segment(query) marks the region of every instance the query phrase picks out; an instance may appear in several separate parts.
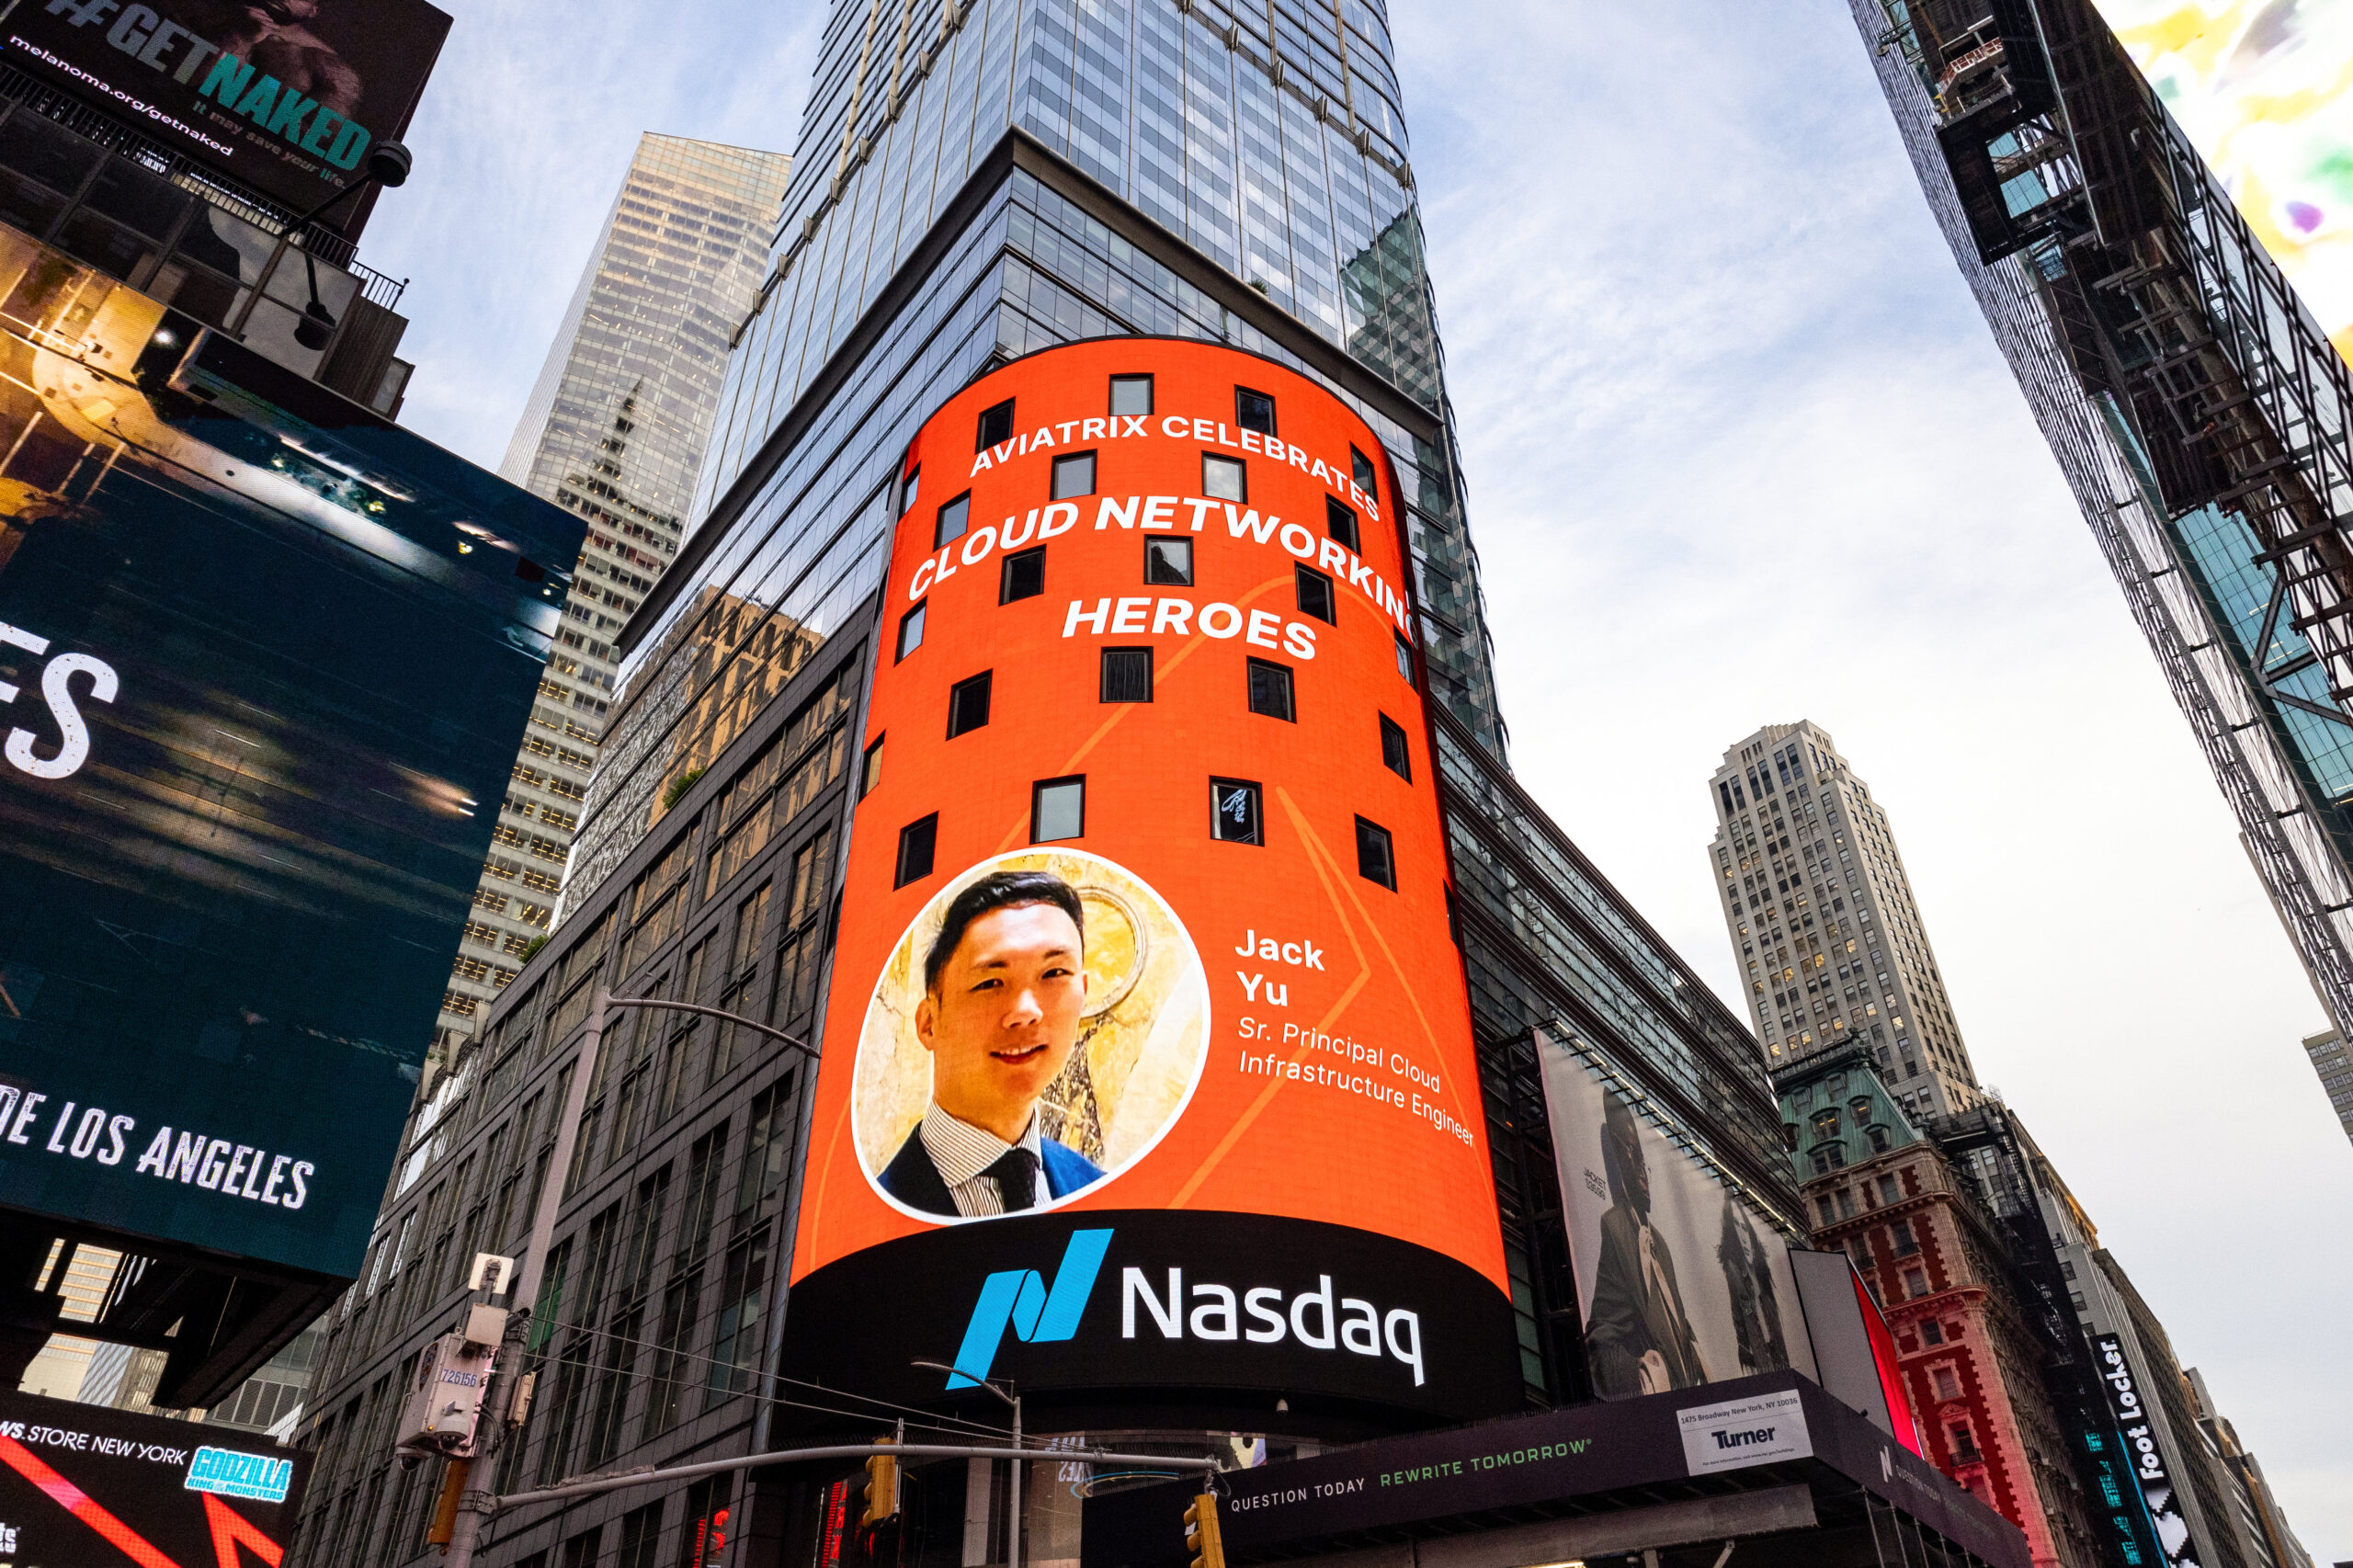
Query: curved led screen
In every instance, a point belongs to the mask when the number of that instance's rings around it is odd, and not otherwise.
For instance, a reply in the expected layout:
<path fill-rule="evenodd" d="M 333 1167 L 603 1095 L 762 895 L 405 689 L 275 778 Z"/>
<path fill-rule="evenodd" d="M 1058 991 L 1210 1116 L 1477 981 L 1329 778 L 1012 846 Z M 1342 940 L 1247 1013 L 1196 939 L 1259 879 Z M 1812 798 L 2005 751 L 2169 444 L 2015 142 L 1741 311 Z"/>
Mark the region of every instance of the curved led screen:
<path fill-rule="evenodd" d="M 787 1337 L 788 1373 L 820 1381 L 842 1364 L 915 1398 L 1009 1373 L 1027 1390 L 1176 1387 L 1197 1395 L 1474 1415 L 1512 1404 L 1518 1377 L 1436 782 L 1409 628 L 1408 566 L 1389 468 L 1371 429 L 1324 388 L 1260 358 L 1199 344 L 1126 338 L 1043 350 L 979 381 L 938 412 L 914 442 L 890 572 L 829 1006 Z M 952 1360 L 956 1373 L 899 1369 L 918 1359 Z"/>

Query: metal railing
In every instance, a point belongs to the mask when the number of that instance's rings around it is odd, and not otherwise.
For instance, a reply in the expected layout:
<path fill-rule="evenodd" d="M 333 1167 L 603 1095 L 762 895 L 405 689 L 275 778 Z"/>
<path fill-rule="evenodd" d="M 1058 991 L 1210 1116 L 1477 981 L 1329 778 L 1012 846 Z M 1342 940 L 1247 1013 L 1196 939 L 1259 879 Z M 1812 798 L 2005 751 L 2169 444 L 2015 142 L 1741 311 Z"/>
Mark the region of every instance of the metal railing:
<path fill-rule="evenodd" d="M 0 103 L 30 110 L 155 175 L 198 199 L 275 237 L 282 233 L 294 216 L 292 210 L 221 177 L 188 158 L 77 98 L 10 66 L 0 64 Z M 296 239 L 297 247 L 357 277 L 366 299 L 388 310 L 396 308 L 407 280 L 392 278 L 356 261 L 356 244 L 333 229 L 312 223 Z"/>

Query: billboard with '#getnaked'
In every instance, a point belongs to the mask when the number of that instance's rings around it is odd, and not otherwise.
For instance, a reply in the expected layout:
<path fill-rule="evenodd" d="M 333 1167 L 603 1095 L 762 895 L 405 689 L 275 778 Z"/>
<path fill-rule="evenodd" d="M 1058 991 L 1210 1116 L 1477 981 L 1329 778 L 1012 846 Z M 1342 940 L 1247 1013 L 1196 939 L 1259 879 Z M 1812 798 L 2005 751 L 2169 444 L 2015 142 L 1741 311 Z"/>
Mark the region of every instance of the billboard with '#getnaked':
<path fill-rule="evenodd" d="M 1154 1398 L 1427 1420 L 1486 1415 L 1517 1403 L 1520 1382 L 1461 955 L 1449 932 L 1449 883 L 1393 478 L 1373 430 L 1322 386 L 1264 358 L 1212 346 L 1131 337 L 1041 350 L 973 383 L 924 426 L 904 471 L 826 1020 L 786 1346 L 787 1375 L 923 1401 L 1007 1375 L 1029 1395 L 1124 1389 Z M 954 1357 L 952 1374 L 908 1366 Z"/>
<path fill-rule="evenodd" d="M 425 0 L 18 0 L 0 14 L 0 62 L 48 81 L 209 169 L 304 211 L 358 179 L 369 147 L 404 134 L 452 20 Z M 332 222 L 355 238 L 366 198 L 358 198 Z"/>

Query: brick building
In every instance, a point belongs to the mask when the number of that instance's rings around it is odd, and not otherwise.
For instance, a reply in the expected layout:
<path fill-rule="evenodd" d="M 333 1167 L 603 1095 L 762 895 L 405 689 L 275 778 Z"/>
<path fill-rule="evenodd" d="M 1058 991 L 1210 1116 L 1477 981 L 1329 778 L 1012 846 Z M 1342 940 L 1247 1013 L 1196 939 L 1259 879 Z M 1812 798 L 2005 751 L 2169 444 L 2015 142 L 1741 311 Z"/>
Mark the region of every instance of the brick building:
<path fill-rule="evenodd" d="M 1968 1180 L 1897 1104 L 1863 1052 L 1851 1049 L 1784 1075 L 1778 1083 L 1785 1126 L 1817 1247 L 1847 1251 L 1886 1314 L 1931 1462 L 2023 1530 L 2038 1567 L 2088 1568 L 2107 1562 L 2041 1373 L 2045 1351 L 2030 1313 L 2035 1310 L 2007 1261 L 2005 1243 Z"/>

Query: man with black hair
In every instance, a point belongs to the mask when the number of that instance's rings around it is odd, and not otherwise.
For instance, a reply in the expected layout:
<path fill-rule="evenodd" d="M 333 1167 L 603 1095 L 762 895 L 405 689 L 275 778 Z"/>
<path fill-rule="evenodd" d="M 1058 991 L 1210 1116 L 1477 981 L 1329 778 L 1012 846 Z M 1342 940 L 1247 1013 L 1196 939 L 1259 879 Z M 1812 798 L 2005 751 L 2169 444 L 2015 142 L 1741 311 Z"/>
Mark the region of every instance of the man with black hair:
<path fill-rule="evenodd" d="M 1102 1178 L 1106 1172 L 1079 1153 L 1040 1132 L 1040 1097 L 1062 1072 L 1077 1042 L 1088 983 L 1084 966 L 1084 914 L 1074 888 L 1049 871 L 1012 871 L 983 876 L 951 900 L 924 962 L 925 994 L 915 1011 L 916 1033 L 933 1061 L 932 1101 L 924 1118 L 878 1177 L 885 1192 L 920 1212 L 974 1218 L 1020 1211 L 1068 1196 Z"/>
<path fill-rule="evenodd" d="M 1652 1187 L 1639 1116 L 1617 1092 L 1604 1092 L 1603 1165 L 1613 1206 L 1601 1216 L 1602 1246 L 1586 1324 L 1586 1343 L 1593 1386 L 1605 1398 L 1631 1397 L 1692 1387 L 1710 1381 L 1694 1329 L 1681 1299 L 1673 1253 L 1652 1221 Z"/>

